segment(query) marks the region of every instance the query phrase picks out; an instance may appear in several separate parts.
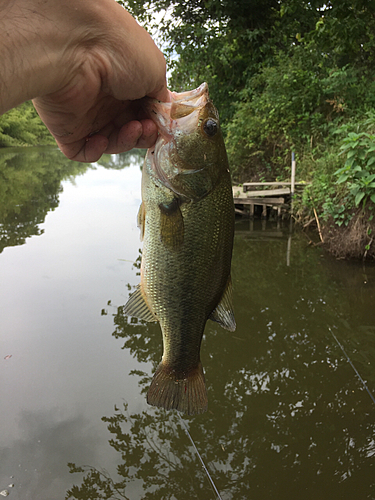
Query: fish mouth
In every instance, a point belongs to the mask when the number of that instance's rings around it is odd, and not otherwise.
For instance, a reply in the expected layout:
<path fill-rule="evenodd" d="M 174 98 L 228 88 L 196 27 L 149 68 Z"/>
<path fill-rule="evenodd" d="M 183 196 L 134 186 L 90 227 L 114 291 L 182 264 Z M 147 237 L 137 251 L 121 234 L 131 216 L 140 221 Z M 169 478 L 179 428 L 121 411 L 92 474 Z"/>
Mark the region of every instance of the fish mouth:
<path fill-rule="evenodd" d="M 188 91 L 180 93 L 174 92 L 170 92 L 171 97 L 171 101 L 166 103 L 153 99 L 147 99 L 144 104 L 144 109 L 151 120 L 157 125 L 160 136 L 166 141 L 172 140 L 177 130 L 187 134 L 197 125 L 198 117 L 198 113 L 194 113 L 199 110 L 209 101 L 208 86 L 205 81 L 198 88 Z"/>
<path fill-rule="evenodd" d="M 173 165 L 169 162 L 163 161 L 164 158 L 170 155 L 175 146 L 177 136 L 188 135 L 197 128 L 199 119 L 200 111 L 209 101 L 208 86 L 205 81 L 198 88 L 188 91 L 180 93 L 174 92 L 170 92 L 171 98 L 170 102 L 162 102 L 155 99 L 148 99 L 144 101 L 144 109 L 149 118 L 156 124 L 159 132 L 158 138 L 154 147 L 148 151 L 148 156 L 156 177 L 167 187 L 178 194 L 176 190 L 171 184 L 171 180 L 181 172 L 177 165 Z M 196 170 L 189 170 L 189 173 L 194 173 Z"/>

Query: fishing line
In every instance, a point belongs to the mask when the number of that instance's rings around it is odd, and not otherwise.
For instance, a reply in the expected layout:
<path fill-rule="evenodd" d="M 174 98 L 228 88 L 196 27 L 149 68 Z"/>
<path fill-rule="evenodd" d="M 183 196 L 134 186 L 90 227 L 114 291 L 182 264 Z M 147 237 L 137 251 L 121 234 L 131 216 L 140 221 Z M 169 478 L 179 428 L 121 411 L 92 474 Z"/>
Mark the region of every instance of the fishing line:
<path fill-rule="evenodd" d="M 210 475 L 208 470 L 190 434 L 187 426 L 185 422 L 182 418 L 179 412 L 178 414 L 179 416 L 184 428 L 185 432 L 190 440 L 198 457 L 207 476 L 213 489 L 219 500 L 223 500 L 219 492 L 216 487 L 214 482 Z"/>
<path fill-rule="evenodd" d="M 355 372 L 357 376 L 361 382 L 368 393 L 374 404 L 375 404 L 375 399 L 366 384 L 357 370 L 346 352 L 344 348 L 338 340 L 336 336 L 334 334 L 330 327 L 328 327 L 329 330 L 337 343 L 346 357 L 347 360 Z"/>

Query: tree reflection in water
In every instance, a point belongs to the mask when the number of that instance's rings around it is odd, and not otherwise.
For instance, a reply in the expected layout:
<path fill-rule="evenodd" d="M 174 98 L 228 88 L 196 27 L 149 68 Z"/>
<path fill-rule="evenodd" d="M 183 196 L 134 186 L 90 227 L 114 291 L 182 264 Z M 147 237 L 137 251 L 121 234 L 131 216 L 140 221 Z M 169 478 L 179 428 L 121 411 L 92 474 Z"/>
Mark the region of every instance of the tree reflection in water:
<path fill-rule="evenodd" d="M 375 298 L 375 275 L 363 299 L 368 301 L 365 317 L 358 306 L 353 314 L 351 305 L 359 291 L 344 286 L 335 279 L 335 266 L 321 259 L 320 250 L 306 248 L 305 241 L 294 236 L 291 259 L 292 267 L 285 266 L 286 239 L 277 242 L 253 241 L 242 234 L 236 236 L 233 263 L 237 331 L 232 334 L 209 322 L 206 328 L 202 351 L 209 397 L 209 412 L 198 417 L 183 417 L 223 499 L 297 499 L 301 497 L 329 499 L 373 498 L 375 494 L 374 473 L 375 440 L 374 405 L 330 334 L 329 327 L 337 335 L 371 390 L 375 387 L 374 365 L 375 359 L 375 318 L 371 306 Z M 125 404 L 122 409 L 116 408 L 113 416 L 103 418 L 111 435 L 110 446 L 120 454 L 121 462 L 115 474 L 71 466 L 71 472 L 84 472 L 83 483 L 68 490 L 66 498 L 127 498 L 126 489 L 137 483 L 144 499 L 206 499 L 215 497 L 176 414 L 153 408 L 130 415 Z M 125 340 L 124 346 L 140 362 L 150 361 L 155 369 L 161 357 L 161 336 L 159 326 L 127 319 L 121 305 L 114 316 L 114 336 Z M 150 380 L 150 375 L 136 370 L 142 393 L 146 393 Z"/>
<path fill-rule="evenodd" d="M 0 151 L 0 254 L 7 246 L 15 246 L 24 244 L 27 238 L 43 234 L 43 230 L 38 227 L 45 221 L 46 214 L 58 207 L 60 195 L 62 191 L 62 181 L 68 180 L 73 183 L 76 177 L 83 174 L 89 169 L 96 169 L 93 165 L 86 163 L 74 162 L 65 157 L 57 147 L 49 146 L 47 147 L 19 148 L 5 148 Z M 117 155 L 104 155 L 98 163 L 105 168 L 120 170 L 135 164 L 141 164 L 144 156 L 144 151 L 139 150 Z"/>
<path fill-rule="evenodd" d="M 53 210 L 59 205 L 59 195 L 62 191 L 61 181 L 68 179 L 73 180 L 75 176 L 83 174 L 87 169 L 92 168 L 90 164 L 69 161 L 56 147 L 26 148 L 6 148 L 0 152 L 0 254 L 7 246 L 15 246 L 24 244 L 27 238 L 36 235 L 40 235 L 44 232 L 38 226 L 43 223 L 48 212 Z"/>
<path fill-rule="evenodd" d="M 203 471 L 197 464 L 194 451 L 187 441 L 186 436 L 176 413 L 169 414 L 163 410 L 158 409 L 130 415 L 127 410 L 127 403 L 120 409 L 116 408 L 114 415 L 110 417 L 103 417 L 103 421 L 107 423 L 109 432 L 113 435 L 108 443 L 121 455 L 122 462 L 117 469 L 118 480 L 114 480 L 106 471 L 100 471 L 91 467 L 77 467 L 73 464 L 69 464 L 70 472 L 84 472 L 85 475 L 81 486 L 73 486 L 67 494 L 66 498 L 84 499 L 89 498 L 97 499 L 128 498 L 126 490 L 129 485 L 139 482 L 144 492 L 141 498 L 150 499 L 173 498 L 214 498 L 211 492 Z M 124 427 L 131 430 L 124 432 Z M 172 451 L 178 449 L 178 454 Z"/>

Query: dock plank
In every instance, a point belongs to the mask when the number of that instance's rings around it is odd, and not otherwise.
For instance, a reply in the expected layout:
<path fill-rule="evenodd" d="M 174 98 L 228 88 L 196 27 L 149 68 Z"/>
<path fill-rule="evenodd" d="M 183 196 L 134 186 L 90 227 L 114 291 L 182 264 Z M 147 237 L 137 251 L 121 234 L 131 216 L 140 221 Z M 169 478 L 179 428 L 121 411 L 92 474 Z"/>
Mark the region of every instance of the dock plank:
<path fill-rule="evenodd" d="M 278 189 L 257 190 L 255 191 L 246 191 L 246 192 L 242 194 L 250 198 L 254 198 L 276 196 L 286 195 L 291 193 L 291 192 L 290 188 L 280 188 Z"/>
<path fill-rule="evenodd" d="M 284 204 L 285 202 L 284 198 L 282 197 L 257 198 L 241 197 L 236 197 L 234 201 L 236 205 L 237 204 L 241 204 L 262 205 L 268 205 L 272 206 L 275 205 Z"/>
<path fill-rule="evenodd" d="M 240 198 L 256 198 L 265 197 L 280 196 L 287 195 L 291 193 L 290 188 L 270 189 L 265 190 L 249 191 L 243 192 L 240 187 L 236 186 L 233 189 L 233 195 L 235 199 Z"/>
<path fill-rule="evenodd" d="M 250 186 L 250 187 L 261 186 L 291 186 L 291 182 L 289 181 L 282 181 L 276 182 L 278 181 L 274 181 L 272 182 L 246 182 L 242 184 L 243 188 Z M 309 182 L 297 182 L 296 181 L 295 186 L 306 186 L 310 184 Z"/>
<path fill-rule="evenodd" d="M 255 206 L 262 206 L 262 217 L 266 219 L 267 213 L 267 207 L 271 207 L 277 211 L 279 218 L 283 209 L 290 209 L 291 182 L 279 181 L 274 182 L 249 182 L 239 186 L 232 186 L 235 208 L 236 212 L 244 215 L 248 212 L 251 218 L 254 216 Z M 305 182 L 299 182 L 294 185 L 298 190 L 305 187 L 311 183 Z M 264 189 L 255 189 L 258 187 Z M 286 202 L 287 198 L 288 204 Z M 245 208 L 245 206 L 250 208 Z"/>

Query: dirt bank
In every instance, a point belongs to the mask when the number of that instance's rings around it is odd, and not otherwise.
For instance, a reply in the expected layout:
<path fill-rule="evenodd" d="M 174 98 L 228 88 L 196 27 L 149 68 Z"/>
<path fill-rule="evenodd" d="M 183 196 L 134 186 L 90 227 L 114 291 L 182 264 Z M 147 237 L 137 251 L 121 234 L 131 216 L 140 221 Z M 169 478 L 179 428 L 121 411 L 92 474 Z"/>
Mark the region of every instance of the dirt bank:
<path fill-rule="evenodd" d="M 343 225 L 339 226 L 335 223 L 333 218 L 327 221 L 321 228 L 321 233 L 324 243 L 324 247 L 337 258 L 349 259 L 351 258 L 358 259 L 375 260 L 375 220 L 371 218 L 372 212 L 368 211 L 364 213 L 362 210 L 358 210 L 349 222 L 347 226 Z"/>

